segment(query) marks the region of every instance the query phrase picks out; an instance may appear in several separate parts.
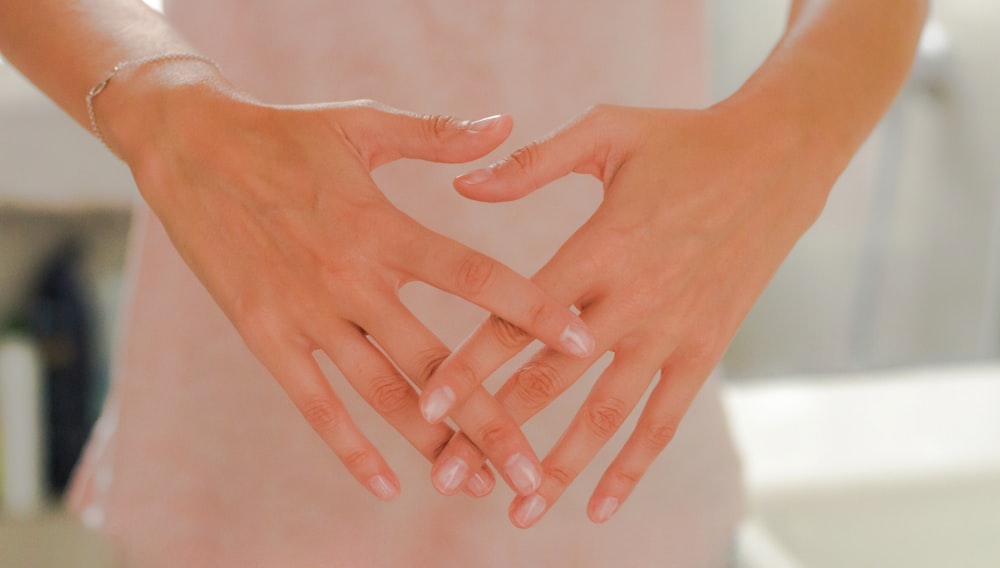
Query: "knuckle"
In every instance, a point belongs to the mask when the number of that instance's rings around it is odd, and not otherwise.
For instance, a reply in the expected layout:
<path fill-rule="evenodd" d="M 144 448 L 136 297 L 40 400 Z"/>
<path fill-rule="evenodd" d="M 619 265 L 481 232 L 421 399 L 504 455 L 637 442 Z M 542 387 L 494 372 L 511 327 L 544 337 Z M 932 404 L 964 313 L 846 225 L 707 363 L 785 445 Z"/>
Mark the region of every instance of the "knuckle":
<path fill-rule="evenodd" d="M 364 449 L 357 449 L 343 454 L 340 459 L 348 469 L 353 471 L 363 468 L 368 463 L 373 460 L 374 456 L 370 450 Z"/>
<path fill-rule="evenodd" d="M 412 379 L 420 386 L 424 386 L 450 354 L 448 351 L 434 348 L 425 351 L 418 356 L 417 371 L 418 375 Z"/>
<path fill-rule="evenodd" d="M 413 401 L 412 392 L 409 385 L 398 375 L 374 378 L 370 387 L 369 400 L 373 408 L 382 415 L 389 415 L 399 413 L 408 407 Z"/>
<path fill-rule="evenodd" d="M 341 413 L 338 410 L 328 399 L 320 398 L 314 398 L 303 403 L 301 407 L 301 412 L 306 421 L 318 432 L 322 433 L 332 431 L 338 428 L 342 419 Z"/>
<path fill-rule="evenodd" d="M 714 331 L 706 333 L 695 334 L 688 342 L 685 348 L 687 359 L 693 362 L 711 361 L 715 358 L 717 338 Z"/>
<path fill-rule="evenodd" d="M 339 119 L 351 125 L 362 125 L 376 117 L 380 114 L 391 112 L 390 108 L 375 100 L 366 98 L 352 100 L 336 106 Z"/>
<path fill-rule="evenodd" d="M 643 429 L 641 438 L 647 447 L 657 452 L 662 451 L 673 439 L 677 431 L 677 424 L 673 422 L 664 422 L 647 426 Z"/>
<path fill-rule="evenodd" d="M 489 328 L 495 338 L 502 347 L 509 350 L 522 348 L 532 340 L 531 336 L 523 329 L 517 326 L 505 319 L 495 314 L 491 314 L 489 318 Z"/>
<path fill-rule="evenodd" d="M 448 362 L 448 374 L 453 378 L 451 382 L 461 389 L 466 389 L 470 390 L 479 384 L 480 382 L 475 369 L 464 359 L 460 357 L 456 357 Z"/>
<path fill-rule="evenodd" d="M 498 448 L 504 441 L 509 438 L 509 430 L 506 424 L 500 419 L 490 419 L 481 424 L 476 430 L 480 448 Z"/>
<path fill-rule="evenodd" d="M 583 116 L 583 122 L 588 123 L 588 126 L 601 129 L 612 128 L 620 124 L 622 118 L 622 114 L 619 107 L 611 104 L 601 103 L 590 107 Z"/>
<path fill-rule="evenodd" d="M 522 170 L 531 170 L 538 161 L 541 148 L 540 143 L 536 141 L 528 144 L 517 149 L 508 156 L 507 162 L 512 163 Z"/>
<path fill-rule="evenodd" d="M 606 112 L 604 103 L 598 103 L 587 107 L 582 115 L 582 120 L 593 120 L 597 118 Z"/>
<path fill-rule="evenodd" d="M 530 306 L 528 313 L 528 321 L 532 329 L 543 329 L 548 322 L 554 319 L 554 312 L 549 303 L 540 301 Z"/>
<path fill-rule="evenodd" d="M 478 294 L 487 288 L 495 277 L 495 264 L 489 257 L 477 252 L 469 252 L 459 261 L 457 269 L 457 287 L 460 292 L 466 294 Z"/>
<path fill-rule="evenodd" d="M 457 125 L 457 121 L 453 118 L 445 115 L 424 115 L 423 122 L 427 137 L 432 140 L 440 138 L 449 132 L 455 129 Z"/>
<path fill-rule="evenodd" d="M 628 414 L 627 404 L 623 400 L 613 397 L 605 399 L 588 405 L 585 417 L 585 423 L 591 432 L 602 439 L 610 438 L 620 427 L 624 422 Z"/>
<path fill-rule="evenodd" d="M 278 336 L 278 325 L 273 313 L 265 307 L 268 302 L 253 291 L 246 291 L 233 298 L 231 310 L 231 317 L 244 340 L 254 344 L 267 344 Z"/>
<path fill-rule="evenodd" d="M 382 105 L 373 99 L 367 98 L 362 99 L 357 99 L 350 102 L 351 105 L 361 108 L 383 110 Z"/>
<path fill-rule="evenodd" d="M 572 483 L 577 474 L 565 466 L 561 465 L 553 465 L 551 466 L 545 467 L 545 476 L 554 481 L 559 485 L 564 488 L 568 487 Z"/>
<path fill-rule="evenodd" d="M 610 115 L 614 106 L 606 103 L 598 103 L 591 106 L 585 111 L 584 116 L 588 117 L 592 119 L 599 120 Z"/>
<path fill-rule="evenodd" d="M 628 469 L 617 469 L 611 476 L 611 478 L 615 484 L 627 488 L 635 487 L 641 479 L 641 474 Z"/>
<path fill-rule="evenodd" d="M 514 393 L 531 408 L 543 406 L 558 396 L 561 389 L 562 380 L 559 371 L 552 365 L 542 362 L 530 362 L 516 372 Z"/>

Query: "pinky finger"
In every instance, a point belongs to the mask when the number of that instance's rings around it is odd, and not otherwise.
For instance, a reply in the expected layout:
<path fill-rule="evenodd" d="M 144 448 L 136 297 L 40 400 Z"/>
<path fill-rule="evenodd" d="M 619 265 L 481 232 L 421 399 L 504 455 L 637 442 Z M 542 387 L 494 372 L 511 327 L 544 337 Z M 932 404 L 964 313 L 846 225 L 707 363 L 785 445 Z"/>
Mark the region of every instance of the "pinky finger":
<path fill-rule="evenodd" d="M 610 465 L 599 482 L 587 507 L 588 516 L 594 523 L 603 523 L 610 519 L 629 496 L 654 461 L 672 440 L 683 417 L 704 381 L 710 373 L 710 369 L 702 373 L 694 369 L 671 368 L 669 364 L 661 370 L 661 378 L 651 393 L 634 430 L 618 455 Z M 673 355 L 673 361 L 684 360 Z"/>
<path fill-rule="evenodd" d="M 375 496 L 384 501 L 392 501 L 400 492 L 398 479 L 381 454 L 359 429 L 334 391 L 313 357 L 311 351 L 305 351 L 300 344 L 277 349 L 274 357 L 261 357 L 262 361 L 275 377 L 305 419 L 343 463 L 351 474 Z"/>

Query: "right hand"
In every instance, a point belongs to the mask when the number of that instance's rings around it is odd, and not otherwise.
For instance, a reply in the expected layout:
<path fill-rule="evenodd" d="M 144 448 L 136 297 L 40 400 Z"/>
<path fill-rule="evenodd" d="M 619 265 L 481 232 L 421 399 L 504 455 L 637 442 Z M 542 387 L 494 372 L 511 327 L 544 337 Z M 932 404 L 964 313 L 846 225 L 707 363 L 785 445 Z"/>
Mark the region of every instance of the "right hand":
<path fill-rule="evenodd" d="M 399 481 L 378 451 L 356 426 L 314 359 L 313 352 L 322 349 L 357 391 L 425 456 L 433 460 L 453 434 L 446 424 L 429 425 L 418 411 L 418 395 L 397 368 L 417 386 L 423 385 L 450 350 L 401 303 L 397 292 L 406 282 L 419 280 L 473 302 L 563 352 L 579 352 L 580 341 L 594 343 L 581 319 L 525 278 L 495 260 L 429 230 L 395 208 L 371 180 L 370 170 L 401 157 L 458 163 L 482 157 L 510 134 L 512 119 L 503 115 L 472 122 L 439 116 L 416 116 L 367 101 L 283 107 L 260 104 L 232 88 L 200 62 L 173 61 L 152 64 L 118 78 L 94 103 L 107 143 L 129 164 L 142 195 L 164 225 L 175 247 L 240 333 L 248 347 L 278 381 L 299 410 L 360 483 L 381 499 L 390 500 L 399 493 Z M 515 422 L 488 392 L 481 388 L 454 418 L 520 495 L 537 490 L 542 475 L 538 459 Z M 486 494 L 494 483 L 485 466 L 464 487 L 473 494 Z M 465 479 L 469 472 L 456 472 L 456 479 Z"/>

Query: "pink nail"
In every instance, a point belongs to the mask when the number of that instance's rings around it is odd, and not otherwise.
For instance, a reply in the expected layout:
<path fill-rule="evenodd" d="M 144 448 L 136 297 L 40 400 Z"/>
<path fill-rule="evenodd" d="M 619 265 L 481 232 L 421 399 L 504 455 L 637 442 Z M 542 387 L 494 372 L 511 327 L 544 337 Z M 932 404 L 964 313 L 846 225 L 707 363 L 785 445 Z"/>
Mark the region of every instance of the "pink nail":
<path fill-rule="evenodd" d="M 466 126 L 467 132 L 475 134 L 494 128 L 499 122 L 502 116 L 503 115 L 494 115 L 470 123 Z"/>
<path fill-rule="evenodd" d="M 595 340 L 580 323 L 575 322 L 568 325 L 563 331 L 561 335 L 560 340 L 562 347 L 575 356 L 582 358 L 590 356 L 593 352 L 595 347 Z"/>
<path fill-rule="evenodd" d="M 442 419 L 447 413 L 456 400 L 455 392 L 449 386 L 444 386 L 432 392 L 423 403 L 421 406 L 421 411 L 424 418 L 431 423 L 436 423 Z"/>
<path fill-rule="evenodd" d="M 474 185 L 483 183 L 493 178 L 493 171 L 489 168 L 485 168 L 483 169 L 478 169 L 463 175 L 456 178 L 457 181 L 467 185 Z"/>
<path fill-rule="evenodd" d="M 606 497 L 598 503 L 595 509 L 595 521 L 599 523 L 604 523 L 612 517 L 619 507 L 619 502 L 616 498 L 610 497 Z"/>
<path fill-rule="evenodd" d="M 505 471 L 518 493 L 522 495 L 527 495 L 537 490 L 541 482 L 541 476 L 534 463 L 522 454 L 515 454 L 509 458 L 505 464 Z"/>
<path fill-rule="evenodd" d="M 389 501 L 397 497 L 398 491 L 392 483 L 384 476 L 379 475 L 370 479 L 368 483 L 368 487 L 373 494 L 383 501 Z"/>
<path fill-rule="evenodd" d="M 546 508 L 546 503 L 544 498 L 537 493 L 522 501 L 522 502 L 516 509 L 513 516 L 518 525 L 522 527 L 528 527 L 538 520 Z"/>
<path fill-rule="evenodd" d="M 435 484 L 441 492 L 449 495 L 455 492 L 462 484 L 465 480 L 467 476 L 469 468 L 467 462 L 455 456 L 449 458 L 441 467 L 438 471 L 435 477 Z"/>
<path fill-rule="evenodd" d="M 467 489 L 476 497 L 482 497 L 488 494 L 492 487 L 492 481 L 482 469 L 469 479 L 466 485 Z"/>

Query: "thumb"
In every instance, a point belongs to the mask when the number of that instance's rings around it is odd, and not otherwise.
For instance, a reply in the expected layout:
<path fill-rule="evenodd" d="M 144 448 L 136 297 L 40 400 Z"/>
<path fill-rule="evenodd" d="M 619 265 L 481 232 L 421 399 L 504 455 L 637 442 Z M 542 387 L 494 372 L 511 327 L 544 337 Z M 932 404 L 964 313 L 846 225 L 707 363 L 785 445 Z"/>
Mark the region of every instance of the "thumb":
<path fill-rule="evenodd" d="M 347 136 L 367 160 L 371 169 L 401 158 L 421 159 L 437 162 L 456 163 L 470 161 L 481 157 L 493 150 L 509 136 L 513 126 L 513 119 L 508 115 L 496 115 L 476 120 L 463 120 L 443 115 L 421 115 L 403 111 L 368 101 L 363 101 L 356 104 L 339 118 Z"/>
<path fill-rule="evenodd" d="M 486 168 L 473 171 L 455 178 L 453 185 L 460 194 L 475 200 L 487 202 L 498 202 L 515 200 L 525 196 L 553 181 L 574 172 L 594 175 L 600 179 L 607 153 L 608 135 L 595 119 L 595 112 L 591 111 L 581 118 L 558 130 L 546 138 L 521 147 L 504 159 Z"/>

